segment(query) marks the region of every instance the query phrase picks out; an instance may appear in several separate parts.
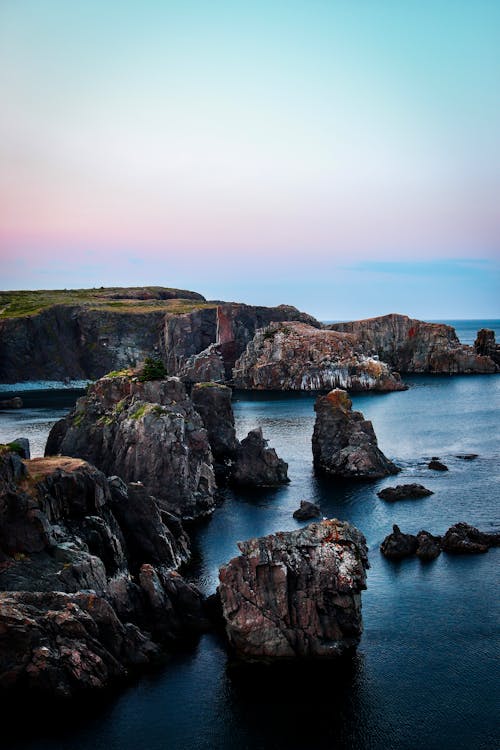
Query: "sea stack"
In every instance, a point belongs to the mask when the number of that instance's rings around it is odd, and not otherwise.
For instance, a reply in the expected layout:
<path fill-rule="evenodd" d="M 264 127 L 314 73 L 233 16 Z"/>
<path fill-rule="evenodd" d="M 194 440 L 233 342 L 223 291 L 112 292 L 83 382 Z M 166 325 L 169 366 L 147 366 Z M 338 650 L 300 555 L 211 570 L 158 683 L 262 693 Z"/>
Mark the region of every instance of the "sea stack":
<path fill-rule="evenodd" d="M 312 441 L 313 457 L 315 469 L 319 472 L 332 476 L 347 478 L 374 479 L 398 473 L 400 469 L 384 455 L 378 447 L 377 440 L 371 421 L 365 420 L 362 412 L 352 411 L 352 403 L 346 391 L 339 389 L 334 389 L 324 396 L 320 396 L 315 403 L 316 419 Z"/>

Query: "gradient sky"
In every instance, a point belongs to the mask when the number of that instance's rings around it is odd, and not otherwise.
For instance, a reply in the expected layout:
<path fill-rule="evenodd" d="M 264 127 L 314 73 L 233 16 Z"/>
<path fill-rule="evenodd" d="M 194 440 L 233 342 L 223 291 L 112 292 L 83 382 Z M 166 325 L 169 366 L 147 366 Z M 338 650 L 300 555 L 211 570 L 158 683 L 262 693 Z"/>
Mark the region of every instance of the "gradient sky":
<path fill-rule="evenodd" d="M 159 0 L 0 0 L 0 288 L 54 288 L 155 283 L 195 289 L 210 297 L 268 304 L 292 303 L 324 319 L 341 319 L 398 311 L 425 318 L 500 317 L 500 2 L 496 0 L 272 0 L 195 2 Z"/>

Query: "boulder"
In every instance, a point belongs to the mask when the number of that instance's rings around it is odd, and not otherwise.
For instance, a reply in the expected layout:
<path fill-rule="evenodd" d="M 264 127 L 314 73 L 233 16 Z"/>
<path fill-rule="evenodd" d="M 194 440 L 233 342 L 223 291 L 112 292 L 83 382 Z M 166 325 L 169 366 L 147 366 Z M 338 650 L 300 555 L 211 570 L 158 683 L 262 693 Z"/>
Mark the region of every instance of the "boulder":
<path fill-rule="evenodd" d="M 192 519 L 209 514 L 215 506 L 215 480 L 212 462 L 212 455 L 206 429 L 185 388 L 178 378 L 141 382 L 133 373 L 129 375 L 105 377 L 91 385 L 86 396 L 78 400 L 75 410 L 67 417 L 54 425 L 47 440 L 46 455 L 63 454 L 82 458 L 94 464 L 107 475 L 117 475 L 129 482 L 141 482 L 148 493 L 156 498 L 163 509 L 185 519 Z"/>
<path fill-rule="evenodd" d="M 337 656 L 358 643 L 362 632 L 361 607 L 361 591 L 366 588 L 367 548 L 364 536 L 351 524 L 334 520 L 325 520 L 291 532 L 283 532 L 239 543 L 240 555 L 221 568 L 219 591 L 229 644 L 238 658 L 253 660 L 265 660 L 307 658 L 328 658 Z"/>
<path fill-rule="evenodd" d="M 474 343 L 474 350 L 479 355 L 491 358 L 497 366 L 500 366 L 500 345 L 496 341 L 495 332 L 490 329 L 483 328 L 478 331 L 476 339 Z"/>
<path fill-rule="evenodd" d="M 435 536 L 424 530 L 417 533 L 417 545 L 416 554 L 422 561 L 429 561 L 438 557 L 441 552 L 441 537 Z"/>
<path fill-rule="evenodd" d="M 12 397 L 14 398 L 0 400 L 0 410 L 18 409 L 23 407 L 23 400 L 19 397 Z"/>
<path fill-rule="evenodd" d="M 242 440 L 237 449 L 236 455 L 231 474 L 231 480 L 233 484 L 241 486 L 264 487 L 273 487 L 289 482 L 287 472 L 288 464 L 278 457 L 275 450 L 267 447 L 268 441 L 263 438 L 262 429 L 258 428 L 249 432 L 246 438 Z"/>
<path fill-rule="evenodd" d="M 396 560 L 411 556 L 416 553 L 417 547 L 417 538 L 413 535 L 402 533 L 398 525 L 393 524 L 393 532 L 384 539 L 381 545 L 380 550 L 385 557 Z"/>
<path fill-rule="evenodd" d="M 353 335 L 364 353 L 368 356 L 377 356 L 392 368 L 402 373 L 487 374 L 500 371 L 490 355 L 480 354 L 472 347 L 460 343 L 453 327 L 443 324 L 429 323 L 398 314 L 390 314 L 369 319 L 331 324 L 328 329 Z"/>
<path fill-rule="evenodd" d="M 386 457 L 378 447 L 376 436 L 371 422 L 365 419 L 360 412 L 352 411 L 352 403 L 345 390 L 335 389 L 325 396 L 320 396 L 315 403 L 316 418 L 312 441 L 313 457 L 315 469 L 328 475 L 348 478 L 375 479 L 398 473 L 400 469 Z"/>
<path fill-rule="evenodd" d="M 491 546 L 500 546 L 500 533 L 489 533 L 481 532 L 476 528 L 464 522 L 459 522 L 448 529 L 442 540 L 442 546 L 444 551 L 455 554 L 480 553 L 486 552 Z"/>
<path fill-rule="evenodd" d="M 432 458 L 430 462 L 428 464 L 428 468 L 432 470 L 439 471 L 448 471 L 448 467 L 438 459 L 436 458 Z"/>
<path fill-rule="evenodd" d="M 310 520 L 321 516 L 321 511 L 320 506 L 316 504 L 306 500 L 302 500 L 300 503 L 300 507 L 293 513 L 293 517 L 297 520 L 301 521 Z"/>
<path fill-rule="evenodd" d="M 287 321 L 270 325 L 257 331 L 254 337 L 236 363 L 233 372 L 234 385 L 238 388 L 276 390 L 324 390 L 339 387 L 355 391 L 397 391 L 406 389 L 399 376 L 392 373 L 386 364 L 363 353 L 352 335 L 314 327 L 303 322 Z"/>
<path fill-rule="evenodd" d="M 394 487 L 387 487 L 377 493 L 378 497 L 387 501 L 391 501 L 392 502 L 409 498 L 412 499 L 426 497 L 432 495 L 432 491 L 419 484 L 411 483 L 413 484 L 398 485 Z"/>

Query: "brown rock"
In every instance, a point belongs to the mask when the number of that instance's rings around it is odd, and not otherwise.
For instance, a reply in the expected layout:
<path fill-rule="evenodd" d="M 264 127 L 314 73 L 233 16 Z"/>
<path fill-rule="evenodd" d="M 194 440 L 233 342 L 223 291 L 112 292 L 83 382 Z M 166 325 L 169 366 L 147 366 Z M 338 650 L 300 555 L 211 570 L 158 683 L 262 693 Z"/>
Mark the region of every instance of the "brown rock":
<path fill-rule="evenodd" d="M 417 547 L 417 538 L 409 534 L 403 534 L 398 526 L 394 523 L 393 528 L 393 532 L 384 539 L 381 545 L 380 550 L 385 557 L 396 560 L 411 556 L 416 553 Z"/>

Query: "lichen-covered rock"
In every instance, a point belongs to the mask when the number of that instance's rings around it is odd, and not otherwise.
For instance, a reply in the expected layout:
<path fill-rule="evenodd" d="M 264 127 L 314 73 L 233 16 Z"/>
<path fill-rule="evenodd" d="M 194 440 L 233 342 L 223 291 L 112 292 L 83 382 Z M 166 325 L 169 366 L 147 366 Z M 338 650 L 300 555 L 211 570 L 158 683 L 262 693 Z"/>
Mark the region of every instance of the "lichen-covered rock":
<path fill-rule="evenodd" d="M 417 547 L 417 540 L 416 536 L 402 533 L 398 525 L 393 524 L 393 532 L 384 539 L 381 545 L 380 550 L 385 557 L 396 560 L 411 556 L 416 553 Z"/>
<path fill-rule="evenodd" d="M 231 478 L 232 483 L 240 486 L 269 487 L 277 486 L 288 482 L 288 464 L 278 457 L 274 449 L 267 447 L 268 441 L 263 438 L 262 429 L 258 428 L 249 432 L 246 438 L 242 440 L 237 449 L 235 461 L 232 467 Z"/>
<path fill-rule="evenodd" d="M 398 314 L 390 314 L 373 318 L 348 322 L 332 324 L 326 327 L 331 330 L 353 334 L 366 355 L 376 355 L 391 367 L 402 373 L 440 373 L 447 374 L 470 373 L 495 373 L 499 369 L 491 357 L 480 354 L 471 347 L 460 343 L 454 328 L 445 324 L 429 323 Z"/>
<path fill-rule="evenodd" d="M 378 447 L 376 436 L 371 422 L 365 419 L 360 412 L 352 411 L 352 403 L 345 390 L 335 389 L 328 394 L 317 399 L 315 404 L 316 418 L 312 440 L 313 458 L 316 470 L 329 475 L 348 478 L 374 479 L 398 473 L 399 468 L 388 459 Z"/>
<path fill-rule="evenodd" d="M 82 458 L 94 464 L 108 475 L 117 475 L 129 482 L 142 482 L 147 492 L 155 497 L 164 509 L 184 518 L 191 519 L 211 513 L 215 505 L 215 483 L 210 446 L 202 420 L 178 378 L 145 382 L 129 376 L 104 377 L 91 386 L 86 396 L 78 400 L 75 410 L 67 417 L 54 425 L 47 441 L 46 455 L 63 454 Z"/>
<path fill-rule="evenodd" d="M 366 588 L 367 549 L 364 535 L 349 523 L 335 520 L 325 520 L 291 532 L 283 532 L 239 543 L 240 555 L 221 568 L 219 591 L 229 643 L 238 657 L 251 660 L 298 658 L 326 658 L 336 656 L 358 643 L 362 632 L 361 607 L 361 591 Z"/>
<path fill-rule="evenodd" d="M 430 490 L 419 484 L 411 483 L 412 484 L 399 485 L 392 487 L 387 487 L 377 493 L 380 498 L 392 502 L 404 499 L 411 499 L 427 497 L 434 493 Z"/>
<path fill-rule="evenodd" d="M 403 390 L 407 387 L 402 383 L 398 375 L 392 373 L 385 363 L 364 354 L 353 335 L 313 327 L 301 322 L 289 321 L 281 323 L 274 323 L 258 331 L 236 363 L 233 372 L 233 379 L 236 387 L 248 389 L 291 390 L 322 390 L 340 387 L 355 391 L 392 391 Z"/>

